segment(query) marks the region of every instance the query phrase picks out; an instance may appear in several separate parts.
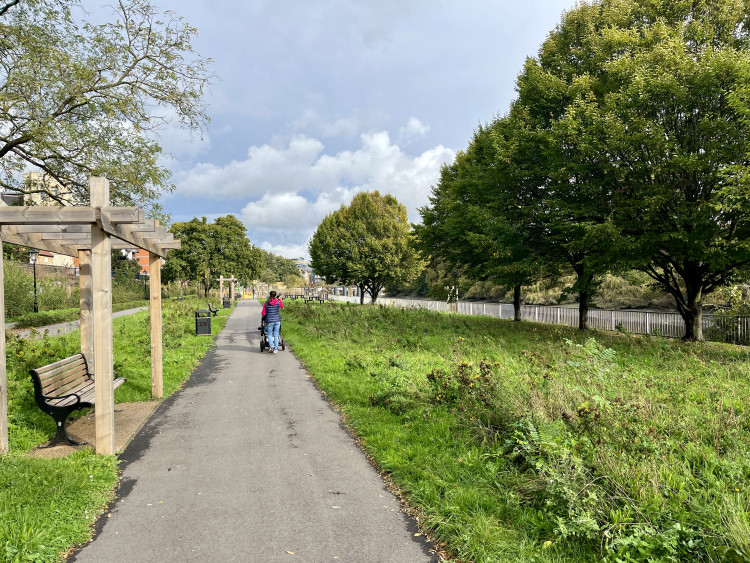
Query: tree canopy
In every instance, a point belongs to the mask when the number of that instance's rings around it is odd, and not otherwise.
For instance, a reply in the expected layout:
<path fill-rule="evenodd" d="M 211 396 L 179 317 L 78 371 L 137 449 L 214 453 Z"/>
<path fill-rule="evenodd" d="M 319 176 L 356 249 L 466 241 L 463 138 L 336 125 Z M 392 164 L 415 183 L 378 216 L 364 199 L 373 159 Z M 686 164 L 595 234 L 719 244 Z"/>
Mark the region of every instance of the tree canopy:
<path fill-rule="evenodd" d="M 173 189 L 158 140 L 159 127 L 173 119 L 194 132 L 200 132 L 208 121 L 201 98 L 210 78 L 207 72 L 208 61 L 192 51 L 191 41 L 197 30 L 171 11 L 160 15 L 147 0 L 119 0 L 110 23 L 90 24 L 77 3 L 51 0 L 6 1 L 0 5 L 0 117 L 0 187 L 10 192 L 46 191 L 50 197 L 66 202 L 87 202 L 89 176 L 106 176 L 110 182 L 113 205 L 136 205 L 158 209 L 159 194 Z M 22 172 L 36 169 L 68 189 L 55 193 L 52 184 L 23 184 Z"/>
<path fill-rule="evenodd" d="M 517 82 L 518 96 L 507 115 L 478 131 L 469 147 L 443 175 L 424 214 L 425 228 L 451 240 L 432 241 L 432 251 L 452 256 L 467 268 L 491 268 L 504 262 L 489 252 L 486 265 L 476 259 L 481 248 L 528 249 L 549 264 L 568 263 L 578 277 L 572 289 L 580 295 L 580 327 L 585 329 L 588 298 L 596 291 L 604 273 L 627 267 L 641 269 L 673 296 L 687 327 L 685 339 L 702 339 L 701 318 L 702 298 L 750 266 L 750 198 L 747 169 L 750 150 L 750 37 L 747 33 L 750 5 L 741 0 L 712 1 L 702 0 L 603 0 L 579 5 L 567 12 L 542 46 L 537 57 L 528 59 Z M 472 246 L 464 255 L 456 252 L 457 241 Z M 494 154 L 487 147 L 486 136 L 495 136 Z M 514 269 L 514 257 L 507 264 Z"/>
<path fill-rule="evenodd" d="M 304 285 L 304 279 L 295 264 L 294 260 L 282 257 L 262 249 L 259 249 L 262 257 L 262 263 L 263 265 L 260 280 L 268 284 L 272 284 L 282 282 L 289 288 L 300 287 Z"/>
<path fill-rule="evenodd" d="M 215 223 L 208 223 L 206 217 L 173 224 L 170 230 L 181 242 L 181 248 L 169 252 L 162 276 L 165 282 L 194 280 L 201 282 L 206 293 L 216 285 L 216 280 L 221 276 L 228 277 L 232 276 L 247 283 L 259 277 L 262 270 L 262 258 L 260 250 L 251 244 L 247 237 L 244 225 L 232 215 L 216 218 Z"/>
<path fill-rule="evenodd" d="M 362 300 L 366 291 L 374 304 L 380 292 L 386 284 L 397 284 L 414 280 L 424 265 L 414 245 L 413 235 L 405 207 L 390 195 L 382 195 L 377 191 L 357 193 L 349 206 L 342 205 L 340 209 L 328 215 L 318 227 L 309 244 L 312 270 L 325 278 L 327 282 L 359 286 Z"/>

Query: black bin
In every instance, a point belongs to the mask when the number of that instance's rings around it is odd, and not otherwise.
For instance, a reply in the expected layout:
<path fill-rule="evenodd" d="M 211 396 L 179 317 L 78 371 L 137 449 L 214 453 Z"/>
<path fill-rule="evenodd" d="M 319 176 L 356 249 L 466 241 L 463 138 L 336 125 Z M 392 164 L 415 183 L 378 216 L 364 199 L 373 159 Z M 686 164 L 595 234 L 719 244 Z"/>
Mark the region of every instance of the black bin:
<path fill-rule="evenodd" d="M 223 301 L 223 308 L 230 308 L 231 306 L 231 302 L 230 298 L 224 298 Z"/>
<path fill-rule="evenodd" d="M 195 315 L 196 325 L 196 335 L 211 335 L 211 311 L 204 309 L 196 311 Z"/>

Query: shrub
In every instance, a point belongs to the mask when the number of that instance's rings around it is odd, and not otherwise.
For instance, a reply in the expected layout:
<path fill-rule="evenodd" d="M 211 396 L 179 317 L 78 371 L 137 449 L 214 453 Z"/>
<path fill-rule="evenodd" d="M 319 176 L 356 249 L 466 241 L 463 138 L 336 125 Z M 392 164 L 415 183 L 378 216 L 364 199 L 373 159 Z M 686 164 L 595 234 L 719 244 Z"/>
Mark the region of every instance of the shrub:
<path fill-rule="evenodd" d="M 33 310 L 33 280 L 18 264 L 8 261 L 4 261 L 5 301 L 6 317 L 12 318 Z"/>

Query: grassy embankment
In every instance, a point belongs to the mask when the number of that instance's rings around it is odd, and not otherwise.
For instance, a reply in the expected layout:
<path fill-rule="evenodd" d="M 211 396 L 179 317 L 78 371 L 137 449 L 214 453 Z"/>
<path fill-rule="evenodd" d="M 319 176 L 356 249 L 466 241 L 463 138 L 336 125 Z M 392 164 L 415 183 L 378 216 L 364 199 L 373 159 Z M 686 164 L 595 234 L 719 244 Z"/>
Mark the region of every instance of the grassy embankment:
<path fill-rule="evenodd" d="M 457 557 L 467 561 L 749 561 L 750 552 L 750 354 L 747 348 L 712 343 L 696 344 L 616 333 L 583 333 L 567 328 L 391 308 L 290 303 L 285 309 L 284 336 L 326 394 L 338 406 L 368 453 L 421 514 L 423 527 Z"/>
<path fill-rule="evenodd" d="M 23 340 L 10 336 L 7 344 L 10 454 L 0 457 L 0 561 L 58 561 L 61 553 L 91 538 L 93 523 L 111 498 L 118 478 L 117 460 L 111 456 L 98 456 L 88 449 L 60 459 L 47 460 L 25 457 L 28 451 L 51 438 L 55 431 L 54 421 L 36 407 L 27 371 L 80 351 L 80 336 L 78 331 L 61 337 Z M 195 335 L 195 309 L 205 308 L 205 302 L 195 299 L 180 301 L 165 301 L 163 307 L 163 351 L 164 395 L 169 396 L 181 387 L 199 361 L 213 345 L 213 339 Z M 129 380 L 115 391 L 115 403 L 151 400 L 150 341 L 149 312 L 145 311 L 131 316 L 114 319 L 114 368 L 118 375 Z M 212 318 L 212 335 L 217 335 L 223 327 L 231 310 L 227 308 Z"/>

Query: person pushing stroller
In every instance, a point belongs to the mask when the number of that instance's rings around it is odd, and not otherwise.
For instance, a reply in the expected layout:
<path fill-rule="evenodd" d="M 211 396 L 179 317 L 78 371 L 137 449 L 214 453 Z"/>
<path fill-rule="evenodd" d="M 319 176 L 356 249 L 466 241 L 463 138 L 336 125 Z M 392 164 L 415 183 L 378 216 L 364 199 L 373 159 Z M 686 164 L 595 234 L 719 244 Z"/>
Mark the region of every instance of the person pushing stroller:
<path fill-rule="evenodd" d="M 264 303 L 262 311 L 262 318 L 264 318 L 266 323 L 266 330 L 268 341 L 269 353 L 278 353 L 279 338 L 279 334 L 281 323 L 281 318 L 280 309 L 284 307 L 280 298 L 277 298 L 277 291 L 271 291 L 269 295 L 269 299 Z"/>

